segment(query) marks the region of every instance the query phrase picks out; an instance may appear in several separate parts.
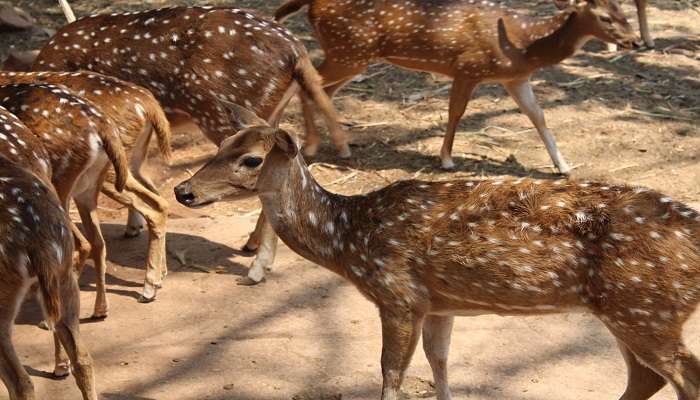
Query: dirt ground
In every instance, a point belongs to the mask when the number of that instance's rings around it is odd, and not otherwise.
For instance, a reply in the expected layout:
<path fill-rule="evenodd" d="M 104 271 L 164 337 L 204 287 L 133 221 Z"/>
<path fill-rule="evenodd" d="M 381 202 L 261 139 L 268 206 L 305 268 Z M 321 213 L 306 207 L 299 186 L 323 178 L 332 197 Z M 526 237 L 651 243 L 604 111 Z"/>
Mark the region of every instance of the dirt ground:
<path fill-rule="evenodd" d="M 215 150 L 195 129 L 184 129 L 175 136 L 175 161 L 168 167 L 155 157 L 148 168 L 171 205 L 168 242 L 170 273 L 156 303 L 143 305 L 136 302 L 144 271 L 146 238 L 122 239 L 125 210 L 106 200 L 101 203 L 103 226 L 109 250 L 109 283 L 110 317 L 104 321 L 88 321 L 94 299 L 92 270 L 83 276 L 83 336 L 94 356 L 101 399 L 112 400 L 180 399 L 293 399 L 298 400 L 377 399 L 380 391 L 380 325 L 374 307 L 341 279 L 282 248 L 275 269 L 264 284 L 254 287 L 236 286 L 236 278 L 245 274 L 250 260 L 237 251 L 252 228 L 260 206 L 256 200 L 216 205 L 200 210 L 188 210 L 176 203 L 171 188 L 198 168 Z M 535 91 L 564 156 L 576 168 L 574 176 L 649 186 L 700 208 L 700 34 L 698 1 L 651 1 L 650 22 L 657 45 L 657 50 L 609 54 L 599 42 L 591 42 L 577 56 L 533 76 Z M 369 191 L 401 178 L 439 180 L 467 177 L 485 178 L 507 176 L 555 177 L 545 150 L 531 124 L 499 86 L 482 86 L 475 94 L 460 125 L 455 144 L 456 172 L 440 171 L 438 155 L 447 117 L 448 82 L 379 64 L 337 94 L 335 103 L 354 138 L 352 160 L 338 160 L 327 140 L 315 162 L 314 175 L 331 190 L 349 194 Z M 613 399 L 623 392 L 626 376 L 623 362 L 612 339 L 599 322 L 588 316 L 576 314 L 526 318 L 487 316 L 458 319 L 453 338 L 450 372 L 455 398 L 484 399 Z M 78 393 L 72 380 L 51 379 L 52 349 L 50 334 L 35 327 L 40 318 L 38 305 L 28 301 L 16 323 L 15 343 L 42 399 L 77 399 Z M 37 28 L 27 32 L 0 32 L 0 58 L 13 46 L 22 49 L 38 48 L 53 30 L 65 22 L 54 0 L 13 0 L 37 18 Z M 202 1 L 73 0 L 76 14 L 142 9 L 177 4 L 206 3 Z M 418 351 L 403 389 L 410 399 L 434 397 L 427 361 Z M 323 58 L 302 14 L 287 23 L 305 42 L 316 60 Z M 508 1 L 511 6 L 539 15 L 555 12 L 549 1 Z M 281 0 L 209 1 L 272 12 Z M 700 355 L 700 319 L 694 318 L 686 327 L 687 342 Z M 301 133 L 299 106 L 294 101 L 282 126 Z M 673 398 L 668 387 L 654 399 Z M 185 253 L 185 266 L 172 255 Z M 629 17 L 635 15 L 631 4 L 624 4 Z"/>

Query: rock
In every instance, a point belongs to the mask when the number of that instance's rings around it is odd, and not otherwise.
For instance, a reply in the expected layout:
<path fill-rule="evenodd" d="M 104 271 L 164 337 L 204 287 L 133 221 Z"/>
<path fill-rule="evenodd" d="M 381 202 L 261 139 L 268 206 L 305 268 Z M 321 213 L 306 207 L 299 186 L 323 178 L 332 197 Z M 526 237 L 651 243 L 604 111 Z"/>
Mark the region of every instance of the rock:
<path fill-rule="evenodd" d="M 35 21 L 28 13 L 17 7 L 0 3 L 0 29 L 8 29 L 12 30 L 17 29 L 28 29 L 34 26 Z"/>

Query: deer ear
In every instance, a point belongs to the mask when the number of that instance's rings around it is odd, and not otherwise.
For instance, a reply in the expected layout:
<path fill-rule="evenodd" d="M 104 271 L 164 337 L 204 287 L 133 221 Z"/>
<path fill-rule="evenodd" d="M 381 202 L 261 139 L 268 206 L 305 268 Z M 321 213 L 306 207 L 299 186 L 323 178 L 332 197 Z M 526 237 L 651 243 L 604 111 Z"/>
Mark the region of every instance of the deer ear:
<path fill-rule="evenodd" d="M 279 129 L 274 132 L 274 140 L 275 146 L 283 152 L 290 158 L 295 158 L 298 152 L 298 148 L 296 143 L 293 137 L 287 132 L 283 130 Z"/>
<path fill-rule="evenodd" d="M 222 103 L 228 111 L 233 125 L 236 129 L 238 131 L 248 128 L 258 126 L 270 126 L 266 121 L 259 117 L 252 111 L 238 104 L 221 100 Z"/>

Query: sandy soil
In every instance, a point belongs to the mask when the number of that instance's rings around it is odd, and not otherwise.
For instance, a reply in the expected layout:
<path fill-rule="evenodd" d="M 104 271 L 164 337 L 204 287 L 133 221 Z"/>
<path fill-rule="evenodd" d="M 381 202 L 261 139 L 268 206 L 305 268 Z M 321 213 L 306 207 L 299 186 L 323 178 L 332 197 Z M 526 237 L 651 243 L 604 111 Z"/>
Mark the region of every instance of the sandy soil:
<path fill-rule="evenodd" d="M 377 399 L 380 389 L 380 324 L 374 308 L 341 279 L 284 249 L 280 251 L 276 269 L 265 284 L 253 288 L 236 286 L 235 278 L 245 274 L 250 260 L 236 251 L 252 228 L 259 204 L 254 200 L 212 206 L 203 210 L 188 210 L 175 203 L 171 188 L 199 166 L 215 149 L 193 128 L 177 132 L 174 164 L 168 168 L 156 157 L 149 167 L 171 205 L 168 246 L 171 253 L 186 252 L 187 268 L 169 256 L 170 274 L 156 303 L 145 305 L 136 303 L 144 268 L 145 238 L 128 240 L 121 237 L 125 210 L 106 200 L 100 204 L 109 251 L 109 282 L 110 318 L 100 322 L 85 321 L 81 329 L 96 361 L 100 397 L 109 400 L 183 399 Z M 607 54 L 599 43 L 592 42 L 579 55 L 534 76 L 535 90 L 566 160 L 578 167 L 575 176 L 646 185 L 700 207 L 700 36 L 698 2 L 651 1 L 650 20 L 657 43 L 657 51 Z M 499 86 L 483 86 L 477 91 L 460 126 L 454 147 L 458 170 L 448 174 L 439 169 L 438 155 L 447 115 L 447 84 L 427 75 L 377 65 L 338 94 L 335 103 L 343 118 L 352 124 L 354 158 L 340 161 L 327 142 L 315 160 L 314 175 L 331 190 L 347 193 L 365 192 L 406 176 L 435 180 L 463 177 L 534 176 L 544 178 L 553 177 L 548 156 L 531 124 Z M 583 314 L 522 318 L 488 316 L 459 319 L 455 329 L 450 367 L 455 398 L 484 399 L 617 399 L 625 384 L 625 367 L 610 335 L 593 319 Z M 33 378 L 41 399 L 75 399 L 78 393 L 72 381 L 51 380 L 52 346 L 50 335 L 34 326 L 41 316 L 37 305 L 29 301 L 18 319 L 15 340 L 18 352 Z M 38 48 L 63 21 L 54 0 L 13 0 L 36 16 L 39 26 L 30 32 L 0 33 L 0 58 L 13 46 L 23 49 Z M 77 15 L 190 3 L 183 1 L 74 0 Z M 404 389 L 410 398 L 433 398 L 430 371 L 423 355 L 417 352 Z M 301 14 L 287 24 L 304 39 L 316 59 L 323 58 Z M 91 270 L 83 276 L 83 317 L 90 315 L 94 298 Z M 511 1 L 512 6 L 542 14 L 554 12 L 549 1 Z M 212 1 L 272 11 L 281 1 Z M 694 319 L 687 325 L 687 341 L 700 355 L 699 320 Z M 301 119 L 296 101 L 288 111 L 284 126 L 300 133 Z M 673 398 L 668 388 L 656 398 Z"/>

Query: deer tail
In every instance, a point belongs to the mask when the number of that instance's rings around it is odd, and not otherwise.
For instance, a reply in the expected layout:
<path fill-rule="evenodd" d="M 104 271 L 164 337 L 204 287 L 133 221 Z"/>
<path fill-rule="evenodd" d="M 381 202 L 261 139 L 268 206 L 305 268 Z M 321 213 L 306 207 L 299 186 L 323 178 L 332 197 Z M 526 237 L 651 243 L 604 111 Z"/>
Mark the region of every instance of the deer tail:
<path fill-rule="evenodd" d="M 54 206 L 66 223 L 53 225 L 59 226 L 62 231 L 60 237 L 67 239 L 52 241 L 50 248 L 38 250 L 32 254 L 31 261 L 35 271 L 37 278 L 39 290 L 39 297 L 41 301 L 47 323 L 52 330 L 56 322 L 61 318 L 62 302 L 63 295 L 61 289 L 62 273 L 69 271 L 71 267 L 73 248 L 72 237 L 69 230 L 65 228 L 68 224 L 65 215 L 57 204 Z"/>
<path fill-rule="evenodd" d="M 108 132 L 98 129 L 98 134 L 102 142 L 102 146 L 115 171 L 115 187 L 118 192 L 122 192 L 126 184 L 129 175 L 128 160 L 122 143 L 115 125 L 110 121 L 107 131 Z"/>
<path fill-rule="evenodd" d="M 289 0 L 277 9 L 274 15 L 274 19 L 280 22 L 298 11 L 305 6 L 311 4 L 314 0 Z"/>
<path fill-rule="evenodd" d="M 151 105 L 146 110 L 146 117 L 150 123 L 155 134 L 158 146 L 161 154 L 167 163 L 172 159 L 171 144 L 172 133 L 170 124 L 163 110 L 154 98 Z"/>

